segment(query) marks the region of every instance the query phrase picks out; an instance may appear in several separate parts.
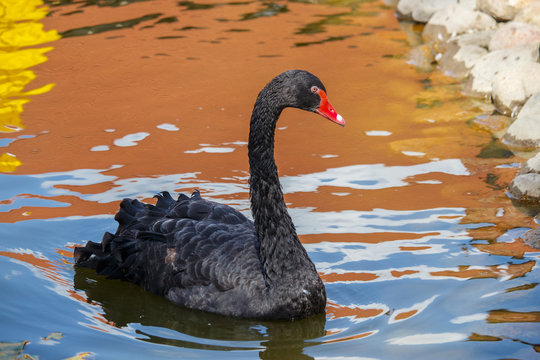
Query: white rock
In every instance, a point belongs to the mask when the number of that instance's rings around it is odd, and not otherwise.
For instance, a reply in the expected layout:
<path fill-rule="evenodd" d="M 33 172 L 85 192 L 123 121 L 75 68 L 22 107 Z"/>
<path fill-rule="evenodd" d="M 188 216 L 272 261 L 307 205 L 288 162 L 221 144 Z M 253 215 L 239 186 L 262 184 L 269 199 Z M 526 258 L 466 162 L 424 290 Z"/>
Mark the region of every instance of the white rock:
<path fill-rule="evenodd" d="M 519 113 L 515 121 L 511 124 L 503 138 L 504 142 L 513 147 L 528 150 L 540 148 L 540 91 L 529 98 Z"/>
<path fill-rule="evenodd" d="M 418 22 L 426 23 L 431 18 L 434 13 L 447 7 L 454 4 L 457 4 L 457 0 L 430 0 L 426 1 L 422 1 L 420 5 L 414 8 L 412 12 L 412 19 Z"/>
<path fill-rule="evenodd" d="M 476 5 L 477 1 L 475 0 L 458 0 L 459 4 L 468 8 L 472 10 L 476 10 Z"/>
<path fill-rule="evenodd" d="M 485 48 L 487 49 L 493 35 L 495 31 L 493 28 L 489 30 L 477 31 L 469 33 L 465 33 L 457 36 L 450 40 L 457 42 L 459 46 L 470 45 L 474 45 Z"/>
<path fill-rule="evenodd" d="M 477 9 L 491 16 L 496 19 L 501 21 L 505 21 L 513 19 L 517 14 L 520 10 L 533 1 L 534 0 L 477 0 Z"/>
<path fill-rule="evenodd" d="M 522 74 L 522 82 L 526 97 L 528 98 L 537 93 L 540 92 L 540 63 L 530 63 L 525 65 L 521 72 Z"/>
<path fill-rule="evenodd" d="M 526 100 L 526 96 L 522 84 L 521 72 L 519 68 L 512 67 L 508 67 L 496 73 L 492 81 L 492 96 L 493 102 L 496 107 L 502 114 L 510 116 L 513 114 L 517 114 L 517 112 Z"/>
<path fill-rule="evenodd" d="M 495 75 L 507 68 L 521 67 L 525 64 L 537 61 L 539 55 L 538 50 L 538 46 L 534 45 L 527 45 L 513 48 L 503 49 L 491 52 L 479 59 L 471 70 L 471 76 L 465 88 L 465 92 L 471 94 L 475 94 L 483 96 L 489 96 L 492 91 L 492 83 Z"/>
<path fill-rule="evenodd" d="M 517 113 L 527 98 L 537 92 L 540 92 L 540 63 L 531 63 L 526 63 L 519 67 L 511 67 L 503 69 L 494 76 L 492 83 L 492 95 L 493 101 L 497 109 L 503 114 L 511 116 Z"/>
<path fill-rule="evenodd" d="M 508 23 L 500 23 L 493 35 L 489 44 L 489 50 L 491 51 L 523 45 L 528 44 L 540 44 L 540 27 L 520 22 L 513 21 Z"/>
<path fill-rule="evenodd" d="M 457 78 L 463 78 L 469 75 L 470 71 L 479 60 L 488 53 L 485 48 L 475 45 L 467 45 L 459 46 L 456 42 L 452 45 L 449 45 L 446 51 L 441 58 L 439 63 L 446 74 L 450 75 Z"/>
<path fill-rule="evenodd" d="M 410 19 L 408 20 L 412 19 L 412 11 L 417 7 L 418 7 L 421 0 L 400 0 L 396 8 L 398 16 L 401 18 Z"/>
<path fill-rule="evenodd" d="M 540 175 L 540 152 L 535 156 L 531 158 L 526 162 L 526 166 L 527 172 L 532 172 L 539 173 Z"/>
<path fill-rule="evenodd" d="M 518 115 L 518 119 L 521 117 L 529 117 L 540 116 L 540 92 L 539 92 L 530 97 L 527 102 Z"/>
<path fill-rule="evenodd" d="M 488 15 L 480 12 L 472 10 L 463 5 L 455 4 L 447 7 L 434 13 L 424 28 L 423 35 L 425 41 L 433 41 L 438 42 L 443 41 L 453 36 L 472 31 L 487 30 L 496 27 L 496 21 Z"/>
<path fill-rule="evenodd" d="M 467 69 L 471 69 L 475 65 L 478 60 L 487 54 L 487 50 L 479 46 L 473 45 L 463 45 L 456 53 L 454 57 L 456 61 L 462 62 Z"/>
<path fill-rule="evenodd" d="M 526 23 L 540 27 L 540 1 L 536 1 L 531 3 L 530 3 L 523 8 L 519 12 L 514 19 L 514 21 Z"/>
<path fill-rule="evenodd" d="M 426 23 L 435 12 L 453 4 L 457 4 L 459 0 L 400 0 L 397 7 L 397 11 L 400 17 L 404 18 L 411 19 L 418 22 Z"/>

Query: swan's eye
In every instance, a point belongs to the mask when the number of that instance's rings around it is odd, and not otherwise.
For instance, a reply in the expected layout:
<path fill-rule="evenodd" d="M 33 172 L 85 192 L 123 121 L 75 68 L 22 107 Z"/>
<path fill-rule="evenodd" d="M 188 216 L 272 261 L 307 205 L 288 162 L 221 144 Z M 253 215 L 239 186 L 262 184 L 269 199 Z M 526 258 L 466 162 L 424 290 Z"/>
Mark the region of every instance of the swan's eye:
<path fill-rule="evenodd" d="M 311 89 L 311 90 L 313 93 L 317 93 L 319 90 L 320 89 L 316 86 L 312 86 Z"/>

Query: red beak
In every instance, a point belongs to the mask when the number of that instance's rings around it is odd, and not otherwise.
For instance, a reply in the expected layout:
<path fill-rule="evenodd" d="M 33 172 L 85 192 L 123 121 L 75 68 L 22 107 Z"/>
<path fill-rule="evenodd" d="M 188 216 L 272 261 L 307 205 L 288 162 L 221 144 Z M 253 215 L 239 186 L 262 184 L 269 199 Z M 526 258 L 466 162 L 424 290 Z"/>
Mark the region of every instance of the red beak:
<path fill-rule="evenodd" d="M 342 116 L 337 113 L 333 107 L 328 101 L 327 97 L 324 91 L 319 89 L 316 93 L 320 96 L 321 102 L 316 112 L 322 116 L 341 126 L 345 126 L 345 122 Z"/>

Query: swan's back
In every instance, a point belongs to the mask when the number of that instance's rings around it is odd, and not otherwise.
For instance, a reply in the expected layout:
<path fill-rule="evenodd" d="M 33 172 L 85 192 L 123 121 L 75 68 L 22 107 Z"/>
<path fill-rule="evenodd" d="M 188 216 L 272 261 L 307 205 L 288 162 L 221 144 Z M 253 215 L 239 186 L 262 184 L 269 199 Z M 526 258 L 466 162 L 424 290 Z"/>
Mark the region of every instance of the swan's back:
<path fill-rule="evenodd" d="M 258 253 L 258 244 L 253 223 L 239 212 L 229 206 L 202 199 L 197 191 L 190 197 L 181 194 L 176 202 L 167 191 L 157 196 L 157 205 L 142 203 L 137 200 L 124 199 L 115 218 L 119 224 L 116 234 L 105 233 L 101 245 L 90 241 L 84 248 L 76 248 L 75 255 L 77 265 L 95 269 L 99 274 L 132 282 L 141 286 L 147 290 L 187 307 L 221 313 L 233 316 L 258 317 L 256 313 L 264 311 L 265 306 L 257 300 L 267 289 Z M 258 302 L 257 306 L 249 305 Z"/>

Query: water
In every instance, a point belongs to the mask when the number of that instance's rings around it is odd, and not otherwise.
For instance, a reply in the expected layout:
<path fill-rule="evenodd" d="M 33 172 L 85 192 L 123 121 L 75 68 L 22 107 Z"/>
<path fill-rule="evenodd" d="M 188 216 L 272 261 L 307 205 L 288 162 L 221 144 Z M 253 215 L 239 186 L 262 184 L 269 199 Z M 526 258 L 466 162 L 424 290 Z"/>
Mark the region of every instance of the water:
<path fill-rule="evenodd" d="M 49 1 L 50 13 L 30 6 L 13 10 L 12 27 L 30 26 L 34 29 L 14 38 L 24 39 L 1 49 L 15 55 L 14 67 L 1 67 L 9 85 L 2 90 L 0 222 L 0 340 L 14 352 L 42 359 L 82 358 L 87 359 L 179 358 L 276 359 L 451 359 L 537 358 L 540 351 L 539 252 L 526 246 L 519 237 L 535 225 L 531 218 L 514 207 L 503 191 L 521 161 L 496 145 L 491 136 L 467 121 L 490 111 L 486 103 L 461 97 L 458 84 L 438 72 L 417 72 L 405 62 L 414 35 L 396 21 L 392 9 L 379 2 L 342 1 L 333 2 L 105 1 Z M 266 322 L 230 319 L 177 307 L 130 284 L 103 278 L 88 270 L 73 268 L 72 246 L 101 238 L 103 232 L 115 230 L 114 216 L 119 200 L 127 196 L 149 200 L 158 191 L 190 192 L 197 187 L 207 197 L 227 203 L 248 214 L 247 161 L 246 143 L 251 106 L 259 89 L 276 74 L 288 68 L 305 68 L 317 74 L 327 86 L 330 101 L 348 122 L 344 129 L 312 114 L 287 109 L 278 124 L 276 157 L 289 209 L 304 244 L 325 282 L 329 299 L 326 314 L 295 322 Z"/>

